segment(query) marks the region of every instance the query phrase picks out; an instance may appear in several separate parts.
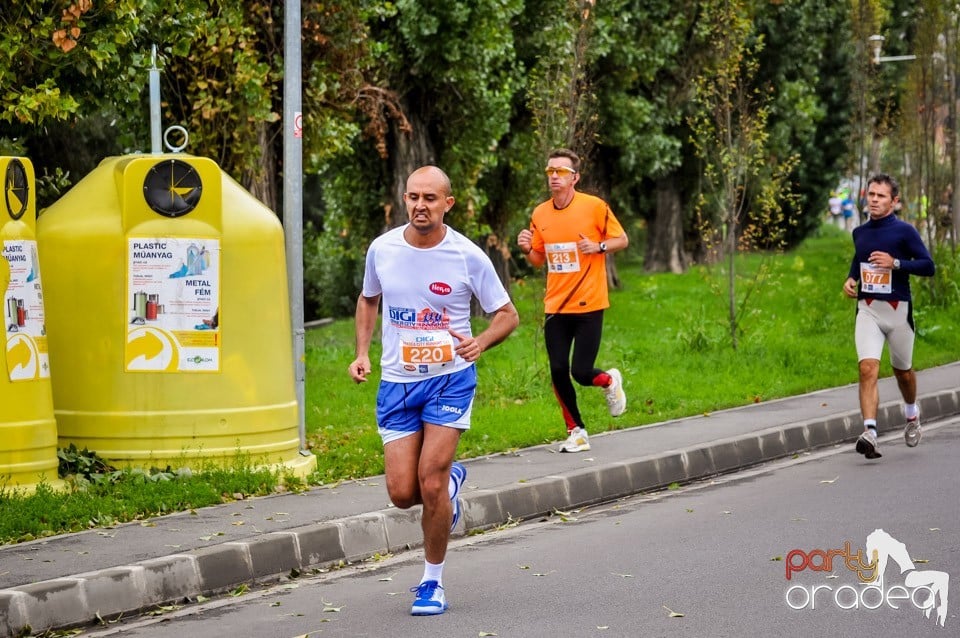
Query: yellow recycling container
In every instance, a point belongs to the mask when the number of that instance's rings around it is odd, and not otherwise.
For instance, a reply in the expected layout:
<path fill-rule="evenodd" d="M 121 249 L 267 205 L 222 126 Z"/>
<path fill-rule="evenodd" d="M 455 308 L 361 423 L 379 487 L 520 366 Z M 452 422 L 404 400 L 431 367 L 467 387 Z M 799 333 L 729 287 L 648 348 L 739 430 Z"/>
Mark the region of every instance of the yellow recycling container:
<path fill-rule="evenodd" d="M 0 370 L 0 487 L 31 493 L 41 481 L 55 488 L 63 486 L 58 478 L 57 431 L 53 406 L 43 298 L 36 237 L 36 207 L 34 195 L 34 169 L 27 158 L 0 157 L 0 173 L 4 179 L 3 212 L 0 216 L 0 289 L 3 293 L 4 358 Z"/>
<path fill-rule="evenodd" d="M 51 363 L 58 373 L 53 380 L 53 399 L 62 446 L 86 447 L 121 467 L 205 467 L 230 464 L 238 452 L 256 465 L 304 477 L 315 469 L 315 457 L 301 454 L 282 226 L 275 215 L 221 170 L 213 160 L 182 154 L 109 157 L 39 217 L 37 234 L 45 280 Z"/>

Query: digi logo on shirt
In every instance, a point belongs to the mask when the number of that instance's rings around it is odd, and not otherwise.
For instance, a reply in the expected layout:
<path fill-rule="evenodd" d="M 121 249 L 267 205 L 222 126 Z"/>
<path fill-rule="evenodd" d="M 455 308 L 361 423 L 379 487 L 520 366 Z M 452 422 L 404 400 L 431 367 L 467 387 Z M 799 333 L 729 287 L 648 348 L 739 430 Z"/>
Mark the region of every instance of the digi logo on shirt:
<path fill-rule="evenodd" d="M 390 320 L 392 324 L 409 324 L 415 322 L 417 318 L 417 311 L 412 308 L 403 308 L 389 307 L 388 311 Z"/>

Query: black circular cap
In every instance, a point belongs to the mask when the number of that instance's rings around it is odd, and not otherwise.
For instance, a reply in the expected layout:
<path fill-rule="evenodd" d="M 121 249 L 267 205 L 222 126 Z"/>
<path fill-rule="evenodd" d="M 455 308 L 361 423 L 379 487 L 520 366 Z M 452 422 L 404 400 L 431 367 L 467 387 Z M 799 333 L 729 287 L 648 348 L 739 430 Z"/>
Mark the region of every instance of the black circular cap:
<path fill-rule="evenodd" d="M 26 210 L 29 199 L 29 186 L 26 171 L 22 163 L 19 159 L 14 158 L 8 163 L 4 180 L 4 195 L 5 203 L 8 213 L 13 220 L 19 220 Z"/>
<path fill-rule="evenodd" d="M 189 213 L 198 205 L 202 192 L 202 182 L 196 168 L 181 160 L 172 159 L 159 162 L 149 169 L 145 177 L 143 187 L 145 200 L 149 207 L 160 215 L 175 218 Z"/>

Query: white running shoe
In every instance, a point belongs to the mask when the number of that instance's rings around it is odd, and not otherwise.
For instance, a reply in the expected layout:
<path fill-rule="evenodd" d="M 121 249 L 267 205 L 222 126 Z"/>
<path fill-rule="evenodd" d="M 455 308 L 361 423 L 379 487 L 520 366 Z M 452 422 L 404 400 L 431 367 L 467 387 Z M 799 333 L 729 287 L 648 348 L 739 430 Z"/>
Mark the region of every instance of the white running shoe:
<path fill-rule="evenodd" d="M 428 580 L 409 590 L 416 593 L 415 600 L 411 608 L 411 615 L 416 616 L 438 615 L 443 613 L 450 607 L 446 601 L 443 587 L 435 580 Z"/>
<path fill-rule="evenodd" d="M 876 431 L 872 428 L 868 428 L 858 437 L 855 448 L 857 452 L 862 454 L 868 459 L 875 459 L 883 456 L 879 451 Z"/>
<path fill-rule="evenodd" d="M 614 368 L 606 372 L 612 380 L 608 387 L 603 388 L 610 415 L 614 417 L 620 416 L 625 412 L 627 400 L 623 388 L 622 375 L 618 369 Z"/>
<path fill-rule="evenodd" d="M 579 427 L 575 427 L 570 433 L 568 437 L 560 447 L 559 452 L 571 453 L 587 451 L 591 450 L 587 431 Z"/>
<path fill-rule="evenodd" d="M 922 436 L 922 431 L 918 415 L 912 419 L 908 419 L 904 432 L 904 436 L 905 442 L 908 447 L 915 447 L 920 443 Z"/>

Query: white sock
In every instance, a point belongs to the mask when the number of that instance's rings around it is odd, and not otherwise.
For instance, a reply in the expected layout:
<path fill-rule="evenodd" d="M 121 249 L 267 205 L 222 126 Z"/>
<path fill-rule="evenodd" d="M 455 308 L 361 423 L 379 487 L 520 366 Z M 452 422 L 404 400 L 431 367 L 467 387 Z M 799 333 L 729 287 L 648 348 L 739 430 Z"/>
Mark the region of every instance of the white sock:
<path fill-rule="evenodd" d="M 911 404 L 905 404 L 904 408 L 904 412 L 907 419 L 911 419 L 916 418 L 919 414 L 919 409 L 916 403 Z"/>
<path fill-rule="evenodd" d="M 442 588 L 442 574 L 444 563 L 442 562 L 438 564 L 433 564 L 425 560 L 423 578 L 422 576 L 421 583 L 431 580 L 436 580 Z"/>
<path fill-rule="evenodd" d="M 864 427 L 867 428 L 871 428 L 875 430 L 877 429 L 877 424 L 876 419 L 864 419 Z"/>

